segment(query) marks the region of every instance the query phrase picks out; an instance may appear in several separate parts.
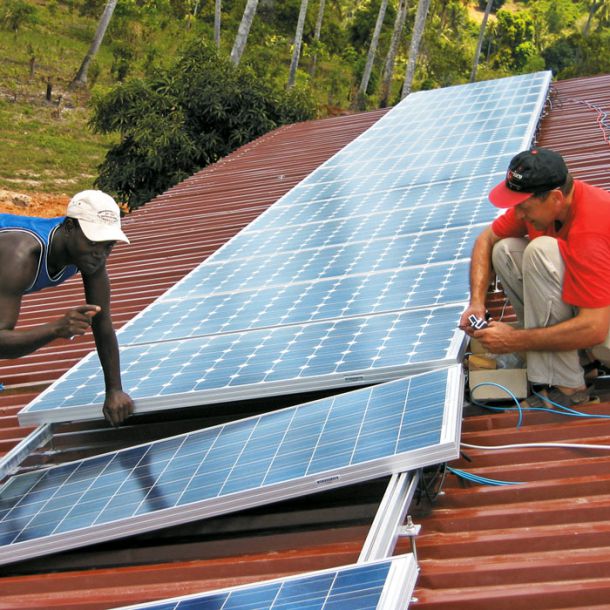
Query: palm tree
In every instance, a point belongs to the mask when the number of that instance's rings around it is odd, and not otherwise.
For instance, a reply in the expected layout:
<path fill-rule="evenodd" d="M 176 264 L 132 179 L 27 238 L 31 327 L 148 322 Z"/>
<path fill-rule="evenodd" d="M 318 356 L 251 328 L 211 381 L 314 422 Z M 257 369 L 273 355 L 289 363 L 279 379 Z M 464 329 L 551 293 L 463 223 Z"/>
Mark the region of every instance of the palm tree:
<path fill-rule="evenodd" d="M 395 62 L 396 57 L 405 20 L 408 7 L 408 0 L 400 0 L 398 11 L 396 15 L 393 32 L 388 53 L 386 57 L 382 79 L 382 85 L 380 99 L 380 107 L 383 108 L 388 105 Z"/>
<path fill-rule="evenodd" d="M 289 71 L 288 86 L 289 88 L 294 86 L 296 78 L 296 72 L 298 65 L 302 42 L 304 25 L 308 4 L 308 0 L 302 0 L 299 13 L 293 47 L 293 51 L 291 63 Z"/>
<path fill-rule="evenodd" d="M 357 98 L 357 102 L 363 105 L 364 96 L 365 96 L 377 50 L 381 30 L 387 7 L 388 0 L 382 0 L 380 6 L 375 26 L 367 56 L 367 60 L 365 66 L 360 85 Z"/>
<path fill-rule="evenodd" d="M 318 49 L 317 48 L 317 43 L 319 43 L 324 12 L 325 6 L 325 0 L 320 0 L 317 18 L 315 27 L 314 36 L 314 48 Z M 315 75 L 317 59 L 317 49 L 313 55 L 311 64 L 310 73 L 312 77 Z"/>
<path fill-rule="evenodd" d="M 405 79 L 402 91 L 401 99 L 404 99 L 411 91 L 419 49 L 420 42 L 423 35 L 427 15 L 431 0 L 419 0 L 415 20 L 406 69 Z"/>
<path fill-rule="evenodd" d="M 238 30 L 230 58 L 234 65 L 238 65 L 246 45 L 248 36 L 256 11 L 258 3 L 258 0 L 247 0 L 243 15 Z"/>
<path fill-rule="evenodd" d="M 588 36 L 594 15 L 601 7 L 608 11 L 609 0 L 589 0 L 589 11 L 587 21 L 583 30 L 583 35 Z"/>
<path fill-rule="evenodd" d="M 102 42 L 107 28 L 111 19 L 118 0 L 108 0 L 99 22 L 92 42 L 76 75 L 70 85 L 70 89 L 80 86 L 85 85 L 87 81 L 87 75 L 90 63 L 97 53 Z"/>
<path fill-rule="evenodd" d="M 481 50 L 485 32 L 486 26 L 493 3 L 494 0 L 488 0 L 486 5 L 484 14 L 480 28 L 479 33 L 477 45 L 475 52 L 472 69 L 470 77 L 470 81 L 471 83 L 475 81 L 480 57 Z"/>
<path fill-rule="evenodd" d="M 216 46 L 219 50 L 220 46 L 220 38 L 221 16 L 221 4 L 222 0 L 215 0 L 215 5 L 214 28 L 214 38 Z"/>

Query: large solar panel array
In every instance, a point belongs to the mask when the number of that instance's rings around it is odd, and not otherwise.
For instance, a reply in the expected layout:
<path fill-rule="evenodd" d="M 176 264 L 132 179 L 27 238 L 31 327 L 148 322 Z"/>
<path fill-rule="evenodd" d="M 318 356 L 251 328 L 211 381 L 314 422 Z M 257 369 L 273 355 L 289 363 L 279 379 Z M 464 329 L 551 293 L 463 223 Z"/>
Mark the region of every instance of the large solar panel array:
<path fill-rule="evenodd" d="M 453 459 L 458 456 L 463 384 L 461 365 L 454 366 L 350 392 L 312 402 L 118 451 L 12 477 L 0 489 L 0 564 L 239 510 Z"/>
<path fill-rule="evenodd" d="M 405 610 L 409 605 L 417 574 L 417 565 L 412 555 L 404 555 L 376 562 L 358 564 L 248 585 L 126 607 L 116 610 Z"/>
<path fill-rule="evenodd" d="M 512 155 L 530 144 L 550 83 L 550 72 L 532 74 L 412 94 L 359 137 L 331 158 L 129 324 L 119 333 L 125 388 L 135 399 L 137 412 L 377 382 L 459 361 L 465 337 L 456 327 L 468 295 L 468 260 L 475 237 L 497 213 L 485 197 L 491 186 L 500 180 Z M 100 416 L 103 399 L 102 376 L 96 354 L 91 354 L 20 413 L 20 421 L 25 424 Z"/>

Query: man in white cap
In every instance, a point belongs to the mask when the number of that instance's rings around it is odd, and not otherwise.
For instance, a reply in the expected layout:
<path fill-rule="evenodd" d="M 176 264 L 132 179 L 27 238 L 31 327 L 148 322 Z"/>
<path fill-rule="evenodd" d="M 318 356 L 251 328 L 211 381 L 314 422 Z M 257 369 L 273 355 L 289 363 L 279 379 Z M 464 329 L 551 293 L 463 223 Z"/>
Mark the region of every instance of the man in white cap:
<path fill-rule="evenodd" d="M 71 339 L 92 329 L 105 380 L 106 393 L 103 411 L 105 418 L 115 426 L 120 423 L 133 412 L 133 400 L 122 390 L 118 344 L 111 319 L 110 306 L 110 285 L 106 267 L 106 261 L 116 242 L 130 243 L 121 228 L 120 209 L 112 197 L 100 191 L 86 190 L 75 195 L 69 203 L 65 217 L 47 219 L 6 214 L 0 214 L 0 358 L 17 358 L 30 353 L 58 338 Z M 78 272 L 82 275 L 86 304 L 72 308 L 57 320 L 22 330 L 15 329 L 21 307 L 23 295 L 60 284 Z"/>
<path fill-rule="evenodd" d="M 544 147 L 519 152 L 511 161 L 505 178 L 488 193 L 492 204 L 506 211 L 481 233 L 474 246 L 471 264 L 471 300 L 459 323 L 468 334 L 477 338 L 490 353 L 526 352 L 528 381 L 534 386 L 543 386 L 522 404 L 532 408 L 547 407 L 553 403 L 566 407 L 582 405 L 590 400 L 578 351 L 591 348 L 594 355 L 607 353 L 610 323 L 610 193 L 581 181 L 573 179 L 561 155 Z M 520 329 L 494 320 L 482 331 L 468 325 L 469 316 L 484 317 L 486 295 L 492 271 L 499 276 L 520 323 Z"/>

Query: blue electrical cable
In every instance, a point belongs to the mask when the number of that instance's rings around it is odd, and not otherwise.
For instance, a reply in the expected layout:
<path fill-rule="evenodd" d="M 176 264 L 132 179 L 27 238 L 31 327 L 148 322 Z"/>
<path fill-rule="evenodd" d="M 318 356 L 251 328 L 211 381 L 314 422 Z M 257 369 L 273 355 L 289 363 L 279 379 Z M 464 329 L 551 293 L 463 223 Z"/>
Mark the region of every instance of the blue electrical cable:
<path fill-rule="evenodd" d="M 610 419 L 610 415 L 586 413 L 560 404 L 537 392 L 533 392 L 539 399 L 557 408 L 533 407 L 529 407 L 523 408 L 514 394 L 507 388 L 499 384 L 492 382 L 482 382 L 471 388 L 471 395 L 478 386 L 489 385 L 497 387 L 501 389 L 511 396 L 517 407 L 496 407 L 488 405 L 475 399 L 471 396 L 471 402 L 475 405 L 489 410 L 502 411 L 511 411 L 516 410 L 520 413 L 516 427 L 520 429 L 523 419 L 523 415 L 524 411 L 534 411 L 545 412 L 572 417 L 606 419 Z"/>
<path fill-rule="evenodd" d="M 522 482 L 510 481 L 505 481 L 483 477 L 466 471 L 461 470 L 448 467 L 448 471 L 457 476 L 466 480 L 479 484 L 483 485 L 500 486 L 515 485 L 522 484 Z"/>
<path fill-rule="evenodd" d="M 497 410 L 502 411 L 513 410 L 513 408 L 507 407 L 492 407 L 478 401 L 472 397 L 472 395 L 476 389 L 482 386 L 492 386 L 497 387 L 506 392 L 513 400 L 517 406 L 517 409 L 519 413 L 518 421 L 516 427 L 520 428 L 523 418 L 523 409 L 519 401 L 512 391 L 498 383 L 492 382 L 481 382 L 473 387 L 471 390 L 471 402 L 477 406 L 478 406 L 492 410 Z"/>

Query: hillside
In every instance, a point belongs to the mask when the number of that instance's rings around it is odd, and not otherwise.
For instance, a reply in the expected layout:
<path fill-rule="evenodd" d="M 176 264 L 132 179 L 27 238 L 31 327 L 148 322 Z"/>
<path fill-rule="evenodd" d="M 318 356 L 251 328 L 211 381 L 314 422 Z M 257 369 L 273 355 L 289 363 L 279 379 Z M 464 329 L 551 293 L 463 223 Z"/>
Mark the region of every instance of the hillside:
<path fill-rule="evenodd" d="M 87 86 L 73 91 L 68 88 L 92 40 L 106 0 L 4 0 L 0 5 L 0 150 L 0 189 L 29 196 L 33 203 L 26 207 L 11 203 L 12 197 L 0 197 L 0 210 L 55 215 L 74 192 L 94 186 L 98 170 L 108 151 L 119 142 L 118 134 L 94 134 L 89 125 L 93 103 L 118 84 L 134 78 L 146 78 L 169 62 L 188 40 L 214 40 L 214 3 L 150 0 L 119 2 L 100 48 L 90 68 Z M 548 68 L 567 77 L 610 71 L 608 2 L 595 4 L 599 11 L 588 20 L 587 4 L 564 0 L 510 0 L 498 2 L 505 14 L 502 20 L 493 15 L 487 27 L 494 31 L 485 39 L 477 78 L 485 79 Z M 315 100 L 321 116 L 354 112 L 356 96 L 361 108 L 374 109 L 381 104 L 382 76 L 399 2 L 388 2 L 366 96 L 357 96 L 380 5 L 379 0 L 327 2 L 319 40 L 314 40 L 319 3 L 310 1 L 304 25 L 302 51 L 296 80 Z M 412 89 L 431 88 L 468 82 L 482 14 L 479 2 L 448 1 L 431 3 Z M 241 62 L 259 78 L 284 91 L 287 81 L 300 0 L 261 0 Z M 418 2 L 410 2 L 396 57 L 390 90 L 389 105 L 399 100 Z M 223 3 L 220 52 L 228 58 L 242 16 L 245 0 Z"/>

